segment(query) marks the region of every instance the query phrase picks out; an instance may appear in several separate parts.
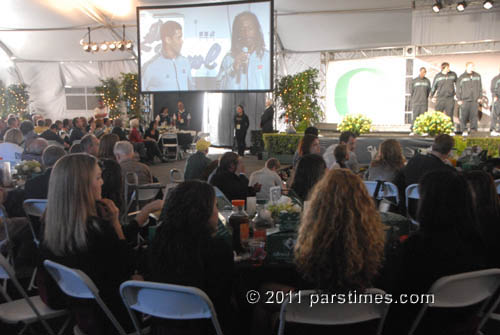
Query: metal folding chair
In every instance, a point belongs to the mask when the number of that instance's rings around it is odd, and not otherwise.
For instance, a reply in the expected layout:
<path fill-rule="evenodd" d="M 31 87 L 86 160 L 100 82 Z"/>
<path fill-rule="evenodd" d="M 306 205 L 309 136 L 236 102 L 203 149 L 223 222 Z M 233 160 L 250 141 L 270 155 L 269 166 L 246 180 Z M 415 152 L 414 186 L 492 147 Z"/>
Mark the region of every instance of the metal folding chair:
<path fill-rule="evenodd" d="M 175 133 L 166 133 L 161 135 L 159 140 L 164 151 L 164 155 L 168 157 L 172 157 L 176 160 L 178 160 L 180 156 L 180 150 L 178 145 L 178 141 L 177 134 Z"/>
<path fill-rule="evenodd" d="M 29 297 L 16 278 L 14 270 L 3 255 L 0 254 L 0 278 L 6 280 L 11 280 L 15 287 L 23 298 L 16 300 L 12 300 L 4 287 L 0 287 L 0 292 L 7 302 L 0 304 L 0 321 L 10 324 L 23 324 L 24 326 L 18 334 L 23 334 L 33 323 L 41 322 L 46 331 L 50 334 L 54 335 L 55 333 L 46 320 L 52 319 L 64 316 L 70 313 L 66 310 L 54 310 L 50 308 L 41 300 L 40 296 L 35 296 Z M 70 320 L 69 316 L 57 334 L 63 334 Z"/>
<path fill-rule="evenodd" d="M 428 308 L 459 308 L 474 305 L 484 301 L 479 311 L 480 321 L 477 330 L 481 329 L 497 306 L 500 299 L 498 297 L 492 302 L 492 298 L 500 286 L 500 269 L 488 269 L 484 270 L 464 273 L 442 277 L 435 282 L 431 287 L 428 292 L 434 296 L 434 300 L 424 303 L 413 323 L 408 334 L 411 335 L 415 332 L 425 313 Z"/>
<path fill-rule="evenodd" d="M 363 181 L 370 195 L 371 195 L 378 200 L 381 200 L 385 198 L 393 198 L 396 200 L 396 204 L 399 204 L 399 193 L 398 189 L 396 185 L 390 182 L 384 182 L 380 188 L 377 195 L 374 194 L 376 190 L 376 187 L 378 182 L 376 181 Z"/>
<path fill-rule="evenodd" d="M 199 288 L 169 284 L 140 281 L 127 281 L 121 284 L 120 289 L 121 296 L 136 329 L 138 335 L 141 334 L 137 318 L 132 310 L 159 318 L 184 320 L 197 319 L 211 319 L 211 320 L 217 335 L 223 335 L 217 316 L 215 309 L 209 297 Z"/>
<path fill-rule="evenodd" d="M 173 183 L 180 183 L 184 181 L 182 173 L 178 169 L 174 168 L 170 170 L 170 181 Z"/>
<path fill-rule="evenodd" d="M 413 218 L 409 210 L 409 201 L 410 199 L 414 200 L 418 200 L 420 199 L 418 187 L 418 184 L 409 184 L 405 190 L 405 203 L 407 211 L 407 215 L 410 220 L 413 224 L 418 225 L 418 223 L 415 218 Z"/>
<path fill-rule="evenodd" d="M 311 295 L 321 293 L 312 290 L 302 291 L 298 294 L 292 294 L 291 298 L 287 296 L 281 307 L 278 335 L 284 335 L 285 322 L 291 322 L 316 325 L 341 325 L 354 324 L 377 319 L 380 319 L 377 329 L 377 335 L 381 334 L 389 305 L 383 301 L 382 303 L 375 303 L 375 295 L 385 295 L 384 291 L 374 288 L 370 288 L 365 291 L 366 296 L 372 299 L 366 303 L 345 303 L 311 304 Z"/>
<path fill-rule="evenodd" d="M 47 199 L 28 199 L 24 201 L 23 206 L 25 212 L 28 218 L 29 225 L 33 238 L 33 240 L 37 248 L 39 247 L 39 239 L 36 232 L 34 228 L 35 222 L 33 222 L 33 218 L 36 218 L 38 220 L 37 224 L 40 224 L 39 220 L 45 211 L 47 204 Z M 28 287 L 28 291 L 38 288 L 35 284 L 35 280 L 37 272 L 37 267 L 35 267 Z"/>
<path fill-rule="evenodd" d="M 98 289 L 94 283 L 86 274 L 79 270 L 70 268 L 55 262 L 46 259 L 43 263 L 48 272 L 56 282 L 62 291 L 67 295 L 74 298 L 87 299 L 94 299 L 115 327 L 120 335 L 126 335 L 125 331 L 111 311 L 101 298 Z M 75 333 L 84 334 L 83 331 L 76 326 Z"/>

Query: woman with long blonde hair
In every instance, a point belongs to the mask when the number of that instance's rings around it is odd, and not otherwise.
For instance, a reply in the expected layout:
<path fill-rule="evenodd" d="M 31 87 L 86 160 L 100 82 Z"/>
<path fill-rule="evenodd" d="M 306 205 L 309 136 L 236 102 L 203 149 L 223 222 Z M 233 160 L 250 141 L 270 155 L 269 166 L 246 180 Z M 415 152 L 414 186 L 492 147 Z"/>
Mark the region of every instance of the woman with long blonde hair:
<path fill-rule="evenodd" d="M 366 175 L 366 180 L 379 180 L 391 182 L 395 179 L 396 175 L 405 165 L 405 160 L 400 143 L 394 139 L 389 139 L 382 142 L 379 147 L 379 152 L 376 159 L 372 161 Z"/>
<path fill-rule="evenodd" d="M 336 169 L 328 172 L 316 185 L 311 192 L 309 197 L 310 203 L 305 210 L 299 230 L 297 242 L 295 248 L 295 260 L 299 272 L 303 275 L 304 279 L 317 289 L 323 289 L 329 291 L 361 290 L 371 287 L 373 279 L 378 273 L 384 254 L 385 234 L 379 214 L 371 197 L 361 179 L 348 169 Z"/>

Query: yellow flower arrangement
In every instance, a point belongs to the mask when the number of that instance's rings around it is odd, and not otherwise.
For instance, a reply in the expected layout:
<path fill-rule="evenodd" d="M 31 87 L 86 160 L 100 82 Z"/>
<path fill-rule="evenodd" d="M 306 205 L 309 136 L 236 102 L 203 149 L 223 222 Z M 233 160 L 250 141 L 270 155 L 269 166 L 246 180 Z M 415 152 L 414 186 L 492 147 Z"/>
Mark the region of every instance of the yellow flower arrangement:
<path fill-rule="evenodd" d="M 431 136 L 434 136 L 442 134 L 450 134 L 453 130 L 453 124 L 450 118 L 445 114 L 439 111 L 430 111 L 418 116 L 414 123 L 413 130 L 416 134 L 422 135 L 427 134 Z"/>
<path fill-rule="evenodd" d="M 337 128 L 341 132 L 346 131 L 350 131 L 358 136 L 361 134 L 369 133 L 371 129 L 372 120 L 363 115 L 357 114 L 355 115 L 349 115 L 345 116 Z"/>

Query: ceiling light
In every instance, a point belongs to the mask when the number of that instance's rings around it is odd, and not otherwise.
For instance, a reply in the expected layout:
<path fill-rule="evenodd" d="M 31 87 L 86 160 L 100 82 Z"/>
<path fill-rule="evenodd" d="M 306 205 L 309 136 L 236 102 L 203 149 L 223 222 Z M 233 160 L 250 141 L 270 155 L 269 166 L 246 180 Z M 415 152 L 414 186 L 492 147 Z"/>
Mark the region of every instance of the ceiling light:
<path fill-rule="evenodd" d="M 84 43 L 83 48 L 83 49 L 85 52 L 89 52 L 91 51 L 90 44 L 86 43 Z"/>
<path fill-rule="evenodd" d="M 122 51 L 125 49 L 125 46 L 123 42 L 124 41 L 119 41 L 117 42 L 116 43 L 117 50 L 118 49 Z"/>
<path fill-rule="evenodd" d="M 462 1 L 458 3 L 456 8 L 458 12 L 463 12 L 467 6 L 467 3 L 464 1 Z"/>
<path fill-rule="evenodd" d="M 115 42 L 110 42 L 109 45 L 109 49 L 110 51 L 114 51 L 116 50 L 116 46 Z"/>
<path fill-rule="evenodd" d="M 133 45 L 132 41 L 128 40 L 130 41 L 126 41 L 125 47 L 127 50 L 131 50 L 133 46 Z"/>
<path fill-rule="evenodd" d="M 486 0 L 485 2 L 484 0 L 483 7 L 488 10 L 492 8 L 493 6 L 493 1 L 489 0 Z"/>
<path fill-rule="evenodd" d="M 432 6 L 432 9 L 435 13 L 439 13 L 442 8 L 442 5 L 440 1 L 438 1 Z"/>
<path fill-rule="evenodd" d="M 96 52 L 99 51 L 99 47 L 96 43 L 92 43 L 91 46 L 91 50 L 92 52 Z"/>
<path fill-rule="evenodd" d="M 106 52 L 108 49 L 108 44 L 105 42 L 103 42 L 100 46 L 100 50 Z"/>

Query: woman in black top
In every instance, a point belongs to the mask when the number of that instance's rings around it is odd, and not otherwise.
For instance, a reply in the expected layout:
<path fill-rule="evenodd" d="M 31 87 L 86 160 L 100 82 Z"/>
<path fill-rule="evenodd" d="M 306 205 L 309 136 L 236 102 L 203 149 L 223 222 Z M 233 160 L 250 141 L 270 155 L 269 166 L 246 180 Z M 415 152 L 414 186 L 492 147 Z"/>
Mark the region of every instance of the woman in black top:
<path fill-rule="evenodd" d="M 150 124 L 148 129 L 146 130 L 144 138 L 153 140 L 156 142 L 158 142 L 159 136 L 158 129 L 157 131 L 158 125 L 158 121 L 152 121 Z"/>
<path fill-rule="evenodd" d="M 249 121 L 248 117 L 245 113 L 244 109 L 242 105 L 237 105 L 237 112 L 234 119 L 235 130 L 238 153 L 240 156 L 244 156 L 244 152 L 246 148 L 245 140 L 247 131 L 249 127 Z"/>
<path fill-rule="evenodd" d="M 214 189 L 207 183 L 199 181 L 188 181 L 180 184 L 170 192 L 167 198 L 160 217 L 161 224 L 157 230 L 152 243 L 151 260 L 152 281 L 169 283 L 196 287 L 202 290 L 209 296 L 215 307 L 217 315 L 224 333 L 230 333 L 231 308 L 230 303 L 232 288 L 233 266 L 233 254 L 231 248 L 222 240 L 214 237 L 217 228 L 218 214 Z M 209 320 L 200 320 L 180 321 L 157 319 L 153 324 L 153 334 L 213 334 L 213 327 Z"/>

